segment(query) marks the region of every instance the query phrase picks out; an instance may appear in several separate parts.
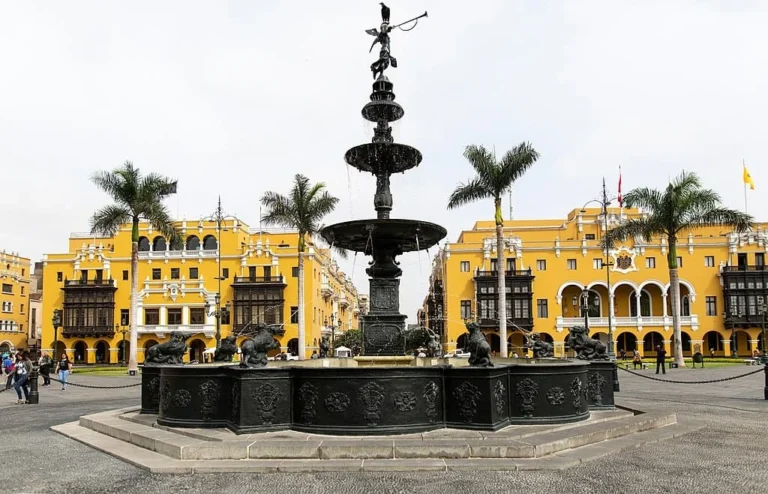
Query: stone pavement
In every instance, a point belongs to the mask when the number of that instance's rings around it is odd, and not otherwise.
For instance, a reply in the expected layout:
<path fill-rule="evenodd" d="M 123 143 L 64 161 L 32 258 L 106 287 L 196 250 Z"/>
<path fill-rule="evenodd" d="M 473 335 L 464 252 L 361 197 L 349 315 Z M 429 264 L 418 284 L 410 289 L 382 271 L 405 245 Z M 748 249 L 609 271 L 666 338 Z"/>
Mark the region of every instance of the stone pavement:
<path fill-rule="evenodd" d="M 768 426 L 768 402 L 763 400 L 763 374 L 712 385 L 691 385 L 658 383 L 620 372 L 622 387 L 620 398 L 639 407 L 652 402 L 654 408 L 676 413 L 680 419 L 688 418 L 705 422 L 706 426 L 699 431 L 672 440 L 638 447 L 563 471 L 421 472 L 332 472 L 309 474 L 237 474 L 153 475 L 48 430 L 50 426 L 76 420 L 82 415 L 137 405 L 139 390 L 131 388 L 113 391 L 72 388 L 64 393 L 56 388 L 41 389 L 41 405 L 13 405 L 15 393 L 0 393 L 0 431 L 5 444 L 4 467 L 5 482 L 11 492 L 155 492 L 159 491 L 282 492 L 301 490 L 302 494 L 329 492 L 339 493 L 368 492 L 435 492 L 480 493 L 503 492 L 550 493 L 554 491 L 586 493 L 737 492 L 762 490 L 768 481 L 768 471 L 763 464 L 766 448 L 762 439 Z M 732 368 L 670 370 L 666 378 L 700 380 L 736 375 L 755 369 L 740 366 Z M 135 377 L 100 377 L 75 374 L 72 381 L 106 385 L 125 384 Z"/>

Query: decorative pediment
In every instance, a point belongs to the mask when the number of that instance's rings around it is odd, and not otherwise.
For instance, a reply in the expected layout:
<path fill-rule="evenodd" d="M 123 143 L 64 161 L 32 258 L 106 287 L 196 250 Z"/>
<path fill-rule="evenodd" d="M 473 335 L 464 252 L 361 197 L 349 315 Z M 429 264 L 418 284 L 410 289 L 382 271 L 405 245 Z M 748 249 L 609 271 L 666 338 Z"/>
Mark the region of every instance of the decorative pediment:
<path fill-rule="evenodd" d="M 637 255 L 637 252 L 634 248 L 630 249 L 626 247 L 621 247 L 617 249 L 611 249 L 610 254 L 613 259 L 613 271 L 625 274 L 634 271 L 639 271 L 635 263 L 635 259 Z"/>

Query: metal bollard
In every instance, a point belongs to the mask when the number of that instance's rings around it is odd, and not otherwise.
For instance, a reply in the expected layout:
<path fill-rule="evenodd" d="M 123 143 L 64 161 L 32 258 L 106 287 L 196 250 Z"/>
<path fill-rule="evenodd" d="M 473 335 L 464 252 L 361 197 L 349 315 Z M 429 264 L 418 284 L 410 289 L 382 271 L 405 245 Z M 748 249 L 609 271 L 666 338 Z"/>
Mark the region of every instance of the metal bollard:
<path fill-rule="evenodd" d="M 620 392 L 620 384 L 618 374 L 618 362 L 614 362 L 613 371 L 613 384 L 614 392 Z"/>
<path fill-rule="evenodd" d="M 765 378 L 764 389 L 764 399 L 768 401 L 768 365 L 767 363 L 764 367 Z"/>
<path fill-rule="evenodd" d="M 38 380 L 39 372 L 37 367 L 33 367 L 30 373 L 29 378 L 30 391 L 28 404 L 39 404 Z"/>

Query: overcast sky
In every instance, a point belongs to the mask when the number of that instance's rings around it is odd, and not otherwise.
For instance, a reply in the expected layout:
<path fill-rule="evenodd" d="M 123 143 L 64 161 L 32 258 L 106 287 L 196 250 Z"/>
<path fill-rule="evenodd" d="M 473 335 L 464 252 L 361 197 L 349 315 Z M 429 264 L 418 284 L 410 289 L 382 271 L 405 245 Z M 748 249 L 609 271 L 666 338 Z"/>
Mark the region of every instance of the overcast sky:
<path fill-rule="evenodd" d="M 370 139 L 359 113 L 372 88 L 370 38 L 363 30 L 379 25 L 379 3 L 373 0 L 295 1 L 98 1 L 0 3 L 0 164 L 2 170 L 0 247 L 40 260 L 42 253 L 64 251 L 70 231 L 87 231 L 90 214 L 110 200 L 89 182 L 90 174 L 131 160 L 145 172 L 158 172 L 179 178 L 179 195 L 168 202 L 173 213 L 191 219 L 212 213 L 219 193 L 227 211 L 258 227 L 259 199 L 264 190 L 287 192 L 295 172 L 326 183 L 341 202 L 327 222 L 373 217 L 374 177 L 347 168 L 342 158 L 346 149 Z M 524 140 L 532 142 L 542 158 L 519 182 L 513 197 L 515 218 L 559 218 L 597 196 L 603 174 L 614 193 L 621 163 L 625 192 L 635 186 L 660 186 L 682 169 L 694 170 L 734 208 L 745 208 L 741 164 L 744 158 L 758 188 L 749 194 L 749 212 L 765 221 L 768 183 L 768 123 L 768 3 L 758 1 L 652 0 L 508 1 L 389 0 L 393 23 L 430 11 L 414 31 L 392 33 L 392 52 L 400 66 L 387 72 L 407 113 L 395 130 L 396 140 L 418 147 L 425 157 L 419 168 L 393 178 L 394 216 L 432 221 L 446 226 L 451 242 L 478 219 L 492 219 L 492 202 L 486 201 L 449 213 L 444 208 L 452 188 L 472 175 L 461 153 L 467 143 L 495 146 L 498 154 Z M 431 259 L 424 253 L 402 256 L 402 308 L 412 321 L 426 291 Z M 352 277 L 362 292 L 368 292 L 365 264 L 358 257 Z"/>

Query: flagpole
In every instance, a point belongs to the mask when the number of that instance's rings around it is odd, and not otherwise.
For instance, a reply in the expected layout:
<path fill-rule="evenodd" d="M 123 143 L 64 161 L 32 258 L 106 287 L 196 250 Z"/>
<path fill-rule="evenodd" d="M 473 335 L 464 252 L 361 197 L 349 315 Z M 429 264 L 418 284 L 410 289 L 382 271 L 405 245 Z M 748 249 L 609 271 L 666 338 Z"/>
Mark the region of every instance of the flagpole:
<path fill-rule="evenodd" d="M 619 203 L 620 214 L 619 221 L 621 223 L 623 223 L 623 198 L 622 194 L 621 189 L 622 174 L 621 165 L 619 165 L 619 191 L 618 189 Z"/>
<path fill-rule="evenodd" d="M 747 192 L 747 184 L 745 180 L 744 182 L 744 194 L 745 210 L 745 214 L 748 214 Z M 746 168 L 745 165 L 745 161 L 743 158 L 743 175 Z"/>

